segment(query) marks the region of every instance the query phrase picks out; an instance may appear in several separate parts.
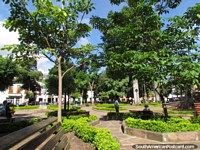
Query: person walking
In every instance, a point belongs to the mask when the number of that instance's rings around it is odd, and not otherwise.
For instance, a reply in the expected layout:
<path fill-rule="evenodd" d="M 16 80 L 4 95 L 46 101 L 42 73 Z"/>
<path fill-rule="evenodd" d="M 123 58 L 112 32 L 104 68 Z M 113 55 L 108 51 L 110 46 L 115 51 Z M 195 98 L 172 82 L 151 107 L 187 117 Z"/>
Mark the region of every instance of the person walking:
<path fill-rule="evenodd" d="M 7 101 L 5 100 L 3 103 L 3 104 L 5 108 L 5 114 L 8 120 L 10 121 L 12 117 L 11 110 L 9 106 Z"/>
<path fill-rule="evenodd" d="M 115 100 L 114 105 L 116 112 L 117 113 L 119 113 L 119 104 L 118 100 Z"/>

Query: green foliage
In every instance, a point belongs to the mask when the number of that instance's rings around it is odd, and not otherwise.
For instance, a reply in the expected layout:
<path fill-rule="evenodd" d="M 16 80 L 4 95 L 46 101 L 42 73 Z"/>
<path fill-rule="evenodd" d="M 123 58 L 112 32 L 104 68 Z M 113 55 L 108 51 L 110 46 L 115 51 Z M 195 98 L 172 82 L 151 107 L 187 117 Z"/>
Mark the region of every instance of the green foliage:
<path fill-rule="evenodd" d="M 87 112 L 85 110 L 77 109 L 71 109 L 68 111 L 67 111 L 63 109 L 62 110 L 62 116 L 65 117 L 69 117 L 71 115 L 75 115 L 86 116 Z M 54 111 L 48 112 L 47 111 L 47 116 L 57 116 L 57 110 Z M 53 108 L 56 109 L 58 108 Z"/>
<path fill-rule="evenodd" d="M 0 124 L 0 133 L 7 133 L 5 134 L 10 133 L 16 131 L 31 125 L 40 121 L 41 119 L 36 118 L 30 121 L 24 120 L 16 122 L 10 123 L 4 123 Z"/>
<path fill-rule="evenodd" d="M 102 56 L 106 65 L 107 65 L 106 72 L 109 76 L 115 79 L 123 79 L 128 76 L 129 78 L 129 88 L 131 82 L 134 78 L 139 79 L 141 83 L 151 88 L 152 83 L 156 81 L 159 89 L 170 88 L 174 85 L 182 89 L 190 87 L 195 84 L 198 85 L 200 82 L 199 75 L 200 77 L 199 64 L 199 48 L 198 44 L 200 28 L 199 27 L 200 23 L 198 17 L 200 5 L 198 4 L 188 10 L 181 16 L 176 16 L 173 18 L 166 21 L 165 19 L 161 18 L 160 14 L 169 12 L 167 8 L 174 8 L 180 4 L 181 0 L 163 0 L 162 2 L 153 0 L 147 1 L 139 1 L 111 0 L 111 3 L 115 4 L 119 4 L 122 2 L 127 2 L 127 5 L 123 7 L 121 11 L 117 12 L 110 12 L 106 18 L 101 18 L 96 16 L 92 17 L 91 22 L 94 28 L 98 28 L 103 35 L 102 37 L 104 50 Z M 167 93 L 168 90 L 161 90 L 159 94 L 163 99 L 163 95 Z M 155 7 L 152 7 L 153 3 Z"/>
<path fill-rule="evenodd" d="M 10 31 L 18 31 L 20 44 L 13 46 L 9 46 L 16 58 L 22 59 L 24 58 L 17 55 L 22 54 L 20 55 L 26 54 L 28 57 L 30 53 L 34 56 L 42 54 L 51 61 L 57 65 L 59 74 L 58 73 L 59 85 L 62 85 L 62 77 L 72 68 L 68 68 L 63 74 L 61 67 L 62 62 L 72 60 L 78 64 L 83 63 L 85 60 L 90 59 L 88 56 L 93 49 L 94 51 L 94 46 L 91 46 L 91 44 L 83 45 L 78 48 L 76 46 L 77 42 L 82 38 L 87 37 L 92 28 L 87 24 L 83 22 L 84 15 L 88 14 L 90 12 L 94 9 L 92 2 L 87 0 L 82 0 L 72 1 L 67 5 L 67 0 L 58 1 L 44 0 L 29 0 L 28 2 L 24 1 L 10 1 L 5 0 L 4 2 L 10 6 L 10 15 L 5 22 L 4 27 Z M 61 121 L 61 108 L 62 86 L 59 86 L 59 99 L 58 120 Z M 30 6 L 35 9 L 29 9 Z"/>
<path fill-rule="evenodd" d="M 47 108 L 50 110 L 54 110 L 54 111 L 58 110 L 58 106 L 56 105 L 47 105 Z"/>
<path fill-rule="evenodd" d="M 45 84 L 48 90 L 48 92 L 51 96 L 51 94 L 56 94 L 57 96 L 58 92 L 58 69 L 56 65 L 54 67 L 49 70 L 49 77 L 45 80 Z M 77 70 L 73 68 L 73 69 L 69 70 L 71 71 L 67 73 L 62 79 L 63 85 L 63 90 L 62 88 L 63 93 L 67 94 L 73 92 L 75 89 L 75 85 L 74 81 L 75 75 L 77 72 Z M 62 70 L 66 70 L 74 65 L 70 62 L 62 62 L 62 66 L 61 64 Z"/>
<path fill-rule="evenodd" d="M 112 111 L 116 111 L 115 110 L 113 102 L 112 104 L 103 103 L 105 104 L 98 104 L 94 106 L 93 105 L 93 109 L 100 110 Z M 120 102 L 119 109 L 120 110 L 126 110 L 128 109 L 122 106 L 125 106 L 128 104 L 121 104 Z"/>
<path fill-rule="evenodd" d="M 14 78 L 17 74 L 17 67 L 15 63 L 12 59 L 7 57 L 5 58 L 3 58 L 0 54 L 0 82 L 1 80 L 0 85 L 0 91 L 4 91 L 5 90 L 10 86 L 13 84 L 13 80 Z"/>
<path fill-rule="evenodd" d="M 97 133 L 95 137 L 94 142 L 95 147 L 99 148 L 97 149 L 100 150 L 120 150 L 120 144 L 117 142 L 116 141 L 111 135 L 110 132 L 107 131 L 102 129 L 98 129 Z"/>
<path fill-rule="evenodd" d="M 200 125 L 198 124 L 194 124 L 189 121 L 179 117 L 172 117 L 167 119 L 167 122 L 164 122 L 163 119 L 160 118 L 156 120 L 144 120 L 140 119 L 128 118 L 125 120 L 125 124 L 126 123 L 128 127 L 141 129 L 153 131 L 158 132 L 177 132 L 194 131 L 200 131 Z"/>
<path fill-rule="evenodd" d="M 28 91 L 26 95 L 26 99 L 27 98 L 31 99 L 34 98 L 34 93 L 32 91 Z"/>
<path fill-rule="evenodd" d="M 192 117 L 190 121 L 192 122 L 190 123 L 195 123 L 200 124 L 200 117 Z"/>
<path fill-rule="evenodd" d="M 31 106 L 32 105 L 29 105 L 25 106 L 15 107 L 16 110 L 20 110 L 31 109 L 38 109 L 39 107 L 39 105 L 35 105 Z"/>
<path fill-rule="evenodd" d="M 168 108 L 168 114 L 193 114 L 193 111 L 191 110 L 178 110 L 180 111 L 170 110 Z"/>
<path fill-rule="evenodd" d="M 136 104 L 136 106 L 145 106 L 146 104 L 150 106 L 162 106 L 162 103 L 160 102 L 152 102 L 148 103 L 144 103 Z"/>
<path fill-rule="evenodd" d="M 65 131 L 69 132 L 74 131 L 76 135 L 84 141 L 87 142 L 94 144 L 95 147 L 99 150 L 118 150 L 120 149 L 120 145 L 119 144 L 111 135 L 110 131 L 104 129 L 98 128 L 92 127 L 94 126 L 89 126 L 87 125 L 88 121 L 92 121 L 97 118 L 93 116 L 92 116 L 88 118 L 87 117 L 79 118 L 78 120 L 66 119 L 63 120 L 63 124 L 62 125 L 65 130 Z"/>
<path fill-rule="evenodd" d="M 84 115 L 79 115 L 75 116 L 69 116 L 68 119 L 77 120 L 83 117 L 87 118 L 87 120 L 86 118 L 87 122 L 91 122 L 97 119 L 97 116 L 93 115 L 91 115 L 88 117 Z"/>

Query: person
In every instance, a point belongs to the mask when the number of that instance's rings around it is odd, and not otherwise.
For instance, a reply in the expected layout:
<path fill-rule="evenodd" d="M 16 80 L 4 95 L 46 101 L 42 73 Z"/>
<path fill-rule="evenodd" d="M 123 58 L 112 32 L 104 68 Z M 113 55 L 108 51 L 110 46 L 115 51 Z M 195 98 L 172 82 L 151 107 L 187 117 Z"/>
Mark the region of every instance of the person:
<path fill-rule="evenodd" d="M 117 113 L 119 113 L 119 104 L 118 100 L 115 100 L 114 105 L 116 112 Z"/>
<path fill-rule="evenodd" d="M 150 111 L 150 109 L 148 105 L 146 104 L 144 107 L 143 111 Z"/>
<path fill-rule="evenodd" d="M 8 120 L 10 120 L 12 117 L 11 110 L 7 101 L 5 100 L 3 103 L 3 104 L 5 107 L 5 114 Z"/>
<path fill-rule="evenodd" d="M 152 112 L 147 104 L 144 105 L 143 113 L 141 117 L 142 119 L 147 120 L 155 117 L 153 112 Z"/>

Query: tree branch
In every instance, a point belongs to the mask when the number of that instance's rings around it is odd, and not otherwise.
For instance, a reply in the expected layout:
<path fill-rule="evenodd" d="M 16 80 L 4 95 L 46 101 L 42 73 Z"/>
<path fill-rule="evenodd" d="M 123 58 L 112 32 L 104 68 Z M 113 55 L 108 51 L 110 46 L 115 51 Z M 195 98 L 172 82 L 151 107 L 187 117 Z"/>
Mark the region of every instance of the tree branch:
<path fill-rule="evenodd" d="M 63 73 L 62 78 L 63 78 L 66 73 L 75 67 L 75 65 L 72 66 Z"/>

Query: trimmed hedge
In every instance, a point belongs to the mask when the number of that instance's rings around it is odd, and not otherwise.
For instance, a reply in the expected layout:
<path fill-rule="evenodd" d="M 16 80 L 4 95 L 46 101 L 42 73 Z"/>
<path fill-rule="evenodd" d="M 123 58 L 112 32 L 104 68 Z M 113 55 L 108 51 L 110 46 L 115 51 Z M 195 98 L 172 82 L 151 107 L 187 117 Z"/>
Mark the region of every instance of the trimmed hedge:
<path fill-rule="evenodd" d="M 164 122 L 161 118 L 156 120 L 144 120 L 140 119 L 128 118 L 125 120 L 125 122 L 128 127 L 141 129 L 153 131 L 158 132 L 177 132 L 194 131 L 200 131 L 200 125 L 196 123 L 191 123 L 190 120 L 187 120 L 180 117 L 172 117 L 168 119 L 167 122 Z"/>
<path fill-rule="evenodd" d="M 89 126 L 88 123 L 89 122 L 94 121 L 96 118 L 93 116 L 89 116 L 91 117 L 83 117 L 76 120 L 68 119 L 64 119 L 63 122 L 62 126 L 65 130 L 66 132 L 70 132 L 74 131 L 77 137 L 81 138 L 84 142 L 90 143 L 94 145 L 98 150 L 120 150 L 120 145 L 112 136 L 109 130 L 106 130 L 101 128 L 97 128 L 93 126 Z"/>
<path fill-rule="evenodd" d="M 40 119 L 36 118 L 30 121 L 26 120 L 24 120 L 20 121 L 11 123 L 9 122 L 0 124 L 0 133 L 7 134 L 21 129 L 31 125 L 40 121 L 42 120 Z"/>
<path fill-rule="evenodd" d="M 97 105 L 93 106 L 93 109 L 98 110 L 113 111 L 115 111 L 114 104 L 115 103 L 106 103 L 102 104 L 95 104 Z M 127 106 L 127 104 L 124 104 L 120 103 L 119 106 L 119 110 L 126 110 L 128 109 L 122 106 Z"/>

